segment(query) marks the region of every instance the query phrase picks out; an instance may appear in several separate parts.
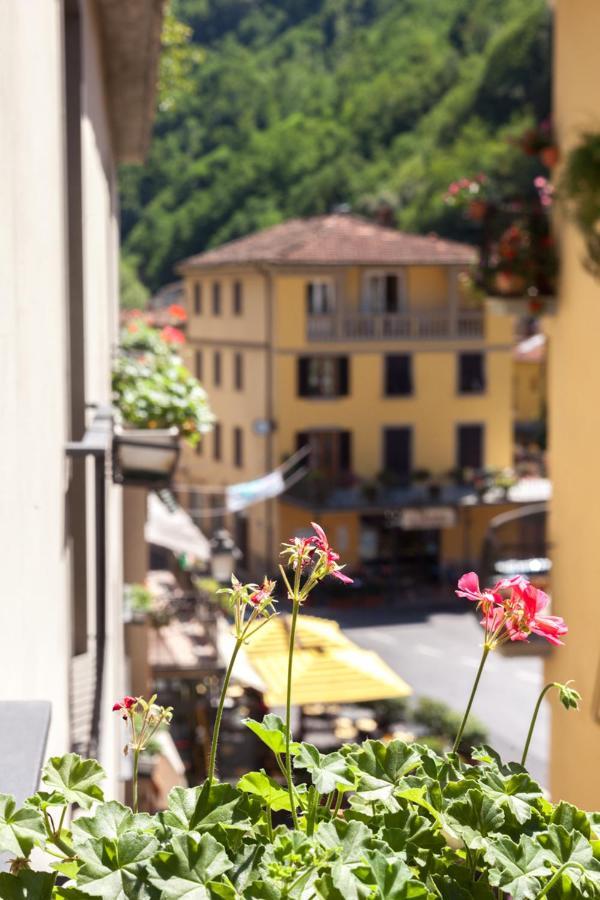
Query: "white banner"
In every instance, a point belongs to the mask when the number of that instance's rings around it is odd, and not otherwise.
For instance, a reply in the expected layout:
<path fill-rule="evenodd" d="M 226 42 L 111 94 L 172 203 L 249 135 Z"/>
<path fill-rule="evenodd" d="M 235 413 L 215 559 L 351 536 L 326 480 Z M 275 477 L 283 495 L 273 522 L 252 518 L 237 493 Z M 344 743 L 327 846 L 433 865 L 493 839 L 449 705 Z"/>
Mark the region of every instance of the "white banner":
<path fill-rule="evenodd" d="M 255 480 L 230 486 L 225 489 L 225 497 L 226 507 L 229 512 L 237 512 L 254 503 L 274 498 L 282 494 L 286 487 L 281 470 L 276 470 Z"/>

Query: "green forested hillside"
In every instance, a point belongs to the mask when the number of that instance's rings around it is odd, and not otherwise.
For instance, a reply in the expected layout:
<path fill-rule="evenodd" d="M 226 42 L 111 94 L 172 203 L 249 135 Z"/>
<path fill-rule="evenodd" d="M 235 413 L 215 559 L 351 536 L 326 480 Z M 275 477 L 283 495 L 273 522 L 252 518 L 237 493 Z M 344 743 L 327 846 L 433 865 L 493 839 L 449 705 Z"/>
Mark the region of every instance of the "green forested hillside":
<path fill-rule="evenodd" d="M 137 264 L 141 278 L 152 289 L 173 278 L 173 262 L 191 253 L 295 215 L 319 214 L 342 202 L 367 215 L 382 201 L 392 204 L 399 227 L 468 238 L 467 224 L 458 212 L 445 207 L 441 196 L 451 180 L 485 170 L 518 184 L 530 177 L 527 158 L 507 139 L 548 114 L 550 102 L 550 19 L 545 0 L 274 0 L 173 0 L 173 13 L 193 29 L 192 44 L 178 52 L 177 62 L 185 73 L 161 104 L 148 164 L 144 169 L 124 168 L 121 179 L 122 221 L 126 255 Z"/>

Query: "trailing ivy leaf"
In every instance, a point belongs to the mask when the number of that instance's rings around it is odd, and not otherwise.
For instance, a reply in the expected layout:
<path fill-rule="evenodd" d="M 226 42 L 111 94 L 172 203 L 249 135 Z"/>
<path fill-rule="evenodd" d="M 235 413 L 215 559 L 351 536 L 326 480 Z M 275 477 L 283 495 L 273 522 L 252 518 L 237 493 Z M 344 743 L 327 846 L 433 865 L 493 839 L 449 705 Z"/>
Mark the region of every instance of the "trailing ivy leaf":
<path fill-rule="evenodd" d="M 286 736 L 287 732 L 286 725 L 280 717 L 274 714 L 270 713 L 263 717 L 262 723 L 250 718 L 243 719 L 243 724 L 247 727 L 268 747 L 276 754 L 283 754 L 286 750 Z M 290 744 L 290 752 L 294 754 L 298 752 L 299 744 L 292 741 Z"/>
<path fill-rule="evenodd" d="M 553 810 L 550 818 L 550 822 L 555 825 L 563 826 L 568 832 L 573 831 L 577 831 L 589 840 L 591 836 L 591 825 L 588 816 L 582 811 L 567 802 L 561 801 Z"/>
<path fill-rule="evenodd" d="M 135 814 L 127 807 L 115 801 L 110 801 L 97 807 L 93 816 L 79 816 L 73 823 L 72 829 L 74 836 L 82 840 L 93 838 L 107 838 L 115 840 L 125 833 L 134 831 L 141 832 L 153 832 L 156 827 L 155 820 L 149 815 L 144 813 Z"/>
<path fill-rule="evenodd" d="M 208 900 L 210 894 L 207 885 L 229 870 L 232 866 L 223 846 L 208 834 L 204 834 L 198 842 L 192 835 L 178 836 L 172 841 L 172 853 L 160 852 L 150 870 L 150 882 L 161 891 L 161 900 Z"/>
<path fill-rule="evenodd" d="M 395 788 L 399 786 L 405 776 L 419 766 L 421 761 L 418 751 L 401 741 L 395 740 L 387 744 L 380 741 L 368 740 L 362 746 L 361 750 L 350 757 L 352 765 L 359 779 L 357 791 L 367 799 L 377 799 L 390 802 Z"/>
<path fill-rule="evenodd" d="M 310 773 L 313 784 L 319 794 L 327 794 L 336 789 L 342 790 L 354 788 L 355 780 L 351 775 L 347 762 L 341 754 L 336 752 L 325 755 L 321 754 L 315 746 L 307 743 L 301 743 L 294 761 L 294 766 L 301 769 L 305 769 Z"/>
<path fill-rule="evenodd" d="M 470 850 L 476 850 L 485 849 L 488 845 L 488 835 L 499 831 L 505 820 L 503 809 L 489 797 L 476 789 L 468 791 L 464 798 L 453 802 L 448 806 L 446 814 L 452 828 L 460 837 Z"/>
<path fill-rule="evenodd" d="M 522 835 L 518 845 L 504 834 L 489 845 L 485 856 L 491 867 L 489 874 L 490 885 L 500 888 L 511 895 L 513 900 L 535 900 L 541 889 L 541 879 L 547 878 L 551 873 L 547 865 L 548 853 L 527 835 Z"/>
<path fill-rule="evenodd" d="M 418 900 L 422 898 L 426 900 L 430 896 L 427 887 L 421 882 L 415 879 L 411 870 L 402 859 L 385 856 L 380 850 L 366 852 L 365 858 L 370 868 L 376 889 L 376 896 L 382 900 Z"/>
<path fill-rule="evenodd" d="M 105 900 L 124 900 L 124 898 L 142 898 L 148 896 L 147 886 L 147 865 L 158 849 L 158 841 L 150 835 L 138 832 L 127 832 L 115 840 L 106 838 L 77 841 L 75 846 L 81 865 L 78 875 L 78 885 L 88 896 L 101 897 Z"/>
<path fill-rule="evenodd" d="M 37 810 L 26 806 L 18 810 L 14 797 L 10 795 L 0 794 L 0 851 L 5 851 L 17 857 L 28 857 L 35 843 L 45 835 L 45 831 L 42 816 Z"/>
<path fill-rule="evenodd" d="M 60 757 L 52 757 L 45 766 L 42 775 L 42 781 L 60 796 L 64 797 L 67 802 L 76 803 L 84 808 L 90 808 L 94 802 L 103 800 L 103 794 L 100 784 L 105 777 L 105 772 L 98 762 L 91 759 L 82 759 L 78 754 L 70 753 Z"/>
<path fill-rule="evenodd" d="M 55 877 L 54 873 L 40 872 L 24 869 L 17 874 L 0 873 L 0 897 L 4 900 L 51 900 Z"/>
<path fill-rule="evenodd" d="M 291 808 L 289 794 L 287 790 L 283 788 L 273 779 L 266 775 L 264 770 L 257 772 L 251 772 L 243 776 L 239 781 L 237 786 L 239 790 L 253 795 L 262 799 L 268 807 L 275 811 L 285 810 L 290 811 Z"/>

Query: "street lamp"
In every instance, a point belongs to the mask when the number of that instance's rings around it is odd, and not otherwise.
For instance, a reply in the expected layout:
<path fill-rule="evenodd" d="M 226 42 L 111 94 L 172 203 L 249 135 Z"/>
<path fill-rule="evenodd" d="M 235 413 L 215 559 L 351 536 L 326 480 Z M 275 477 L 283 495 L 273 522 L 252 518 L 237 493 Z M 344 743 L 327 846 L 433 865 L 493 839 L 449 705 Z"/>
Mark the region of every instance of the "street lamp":
<path fill-rule="evenodd" d="M 240 555 L 238 550 L 229 532 L 225 529 L 218 529 L 210 541 L 211 555 L 211 564 L 212 574 L 215 580 L 221 584 L 229 582 L 235 561 Z"/>

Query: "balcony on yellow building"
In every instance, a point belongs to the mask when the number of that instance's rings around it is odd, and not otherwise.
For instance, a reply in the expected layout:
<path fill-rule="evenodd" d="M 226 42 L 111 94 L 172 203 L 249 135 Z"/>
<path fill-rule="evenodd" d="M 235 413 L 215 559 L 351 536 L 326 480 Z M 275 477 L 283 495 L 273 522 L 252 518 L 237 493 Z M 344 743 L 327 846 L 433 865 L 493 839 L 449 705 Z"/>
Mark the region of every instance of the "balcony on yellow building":
<path fill-rule="evenodd" d="M 343 308 L 338 312 L 319 313 L 307 316 L 307 341 L 347 341 L 407 340 L 414 341 L 447 339 L 456 340 L 470 339 L 481 340 L 484 336 L 484 312 L 480 309 L 459 310 L 454 313 L 446 309 L 439 309 L 415 312 L 401 312 L 397 313 L 358 311 Z"/>

